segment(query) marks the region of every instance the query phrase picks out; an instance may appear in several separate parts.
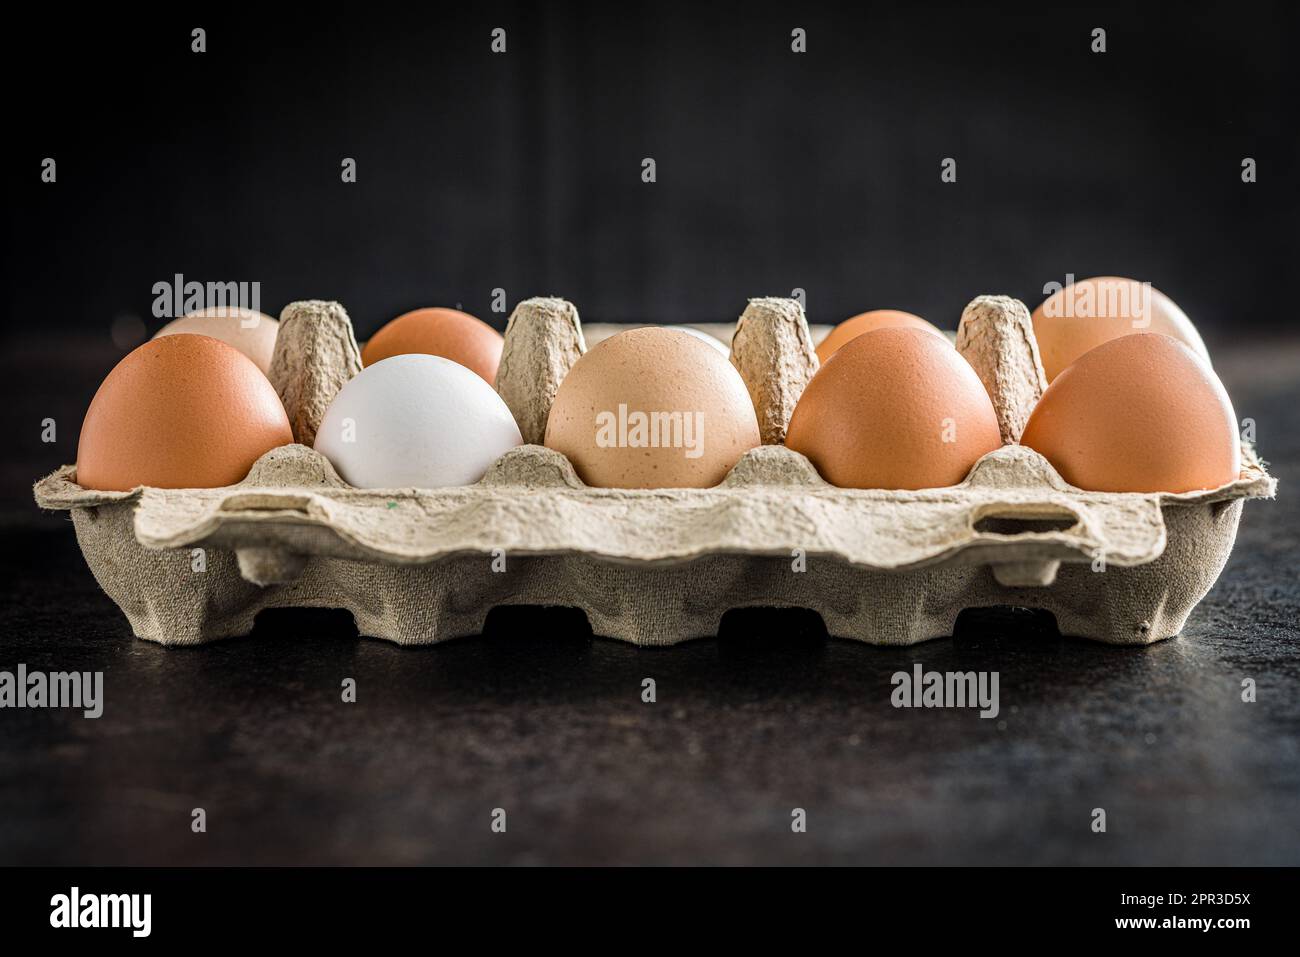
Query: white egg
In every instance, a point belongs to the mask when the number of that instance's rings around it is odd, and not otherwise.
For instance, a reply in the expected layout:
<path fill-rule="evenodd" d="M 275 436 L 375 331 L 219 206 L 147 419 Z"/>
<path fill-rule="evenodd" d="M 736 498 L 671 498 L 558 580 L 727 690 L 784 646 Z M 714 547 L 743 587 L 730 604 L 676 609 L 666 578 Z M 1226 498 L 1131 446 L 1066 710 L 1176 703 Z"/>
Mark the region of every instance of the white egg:
<path fill-rule="evenodd" d="M 315 449 L 327 457 L 345 481 L 358 488 L 431 488 L 474 484 L 500 455 L 522 443 L 522 437 L 508 406 L 480 376 L 455 362 L 433 355 L 407 354 L 385 359 L 367 367 L 343 386 L 326 412 L 315 440 Z"/>

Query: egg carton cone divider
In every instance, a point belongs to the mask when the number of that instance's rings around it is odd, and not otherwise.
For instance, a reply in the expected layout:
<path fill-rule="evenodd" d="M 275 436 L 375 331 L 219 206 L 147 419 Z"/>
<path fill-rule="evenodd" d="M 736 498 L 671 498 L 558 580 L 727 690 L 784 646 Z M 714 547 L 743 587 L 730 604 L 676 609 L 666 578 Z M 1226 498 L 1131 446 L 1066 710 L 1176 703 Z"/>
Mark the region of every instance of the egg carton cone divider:
<path fill-rule="evenodd" d="M 714 634 L 727 609 L 754 606 L 803 607 L 819 612 L 831 634 L 879 644 L 907 644 L 951 634 L 959 612 L 972 606 L 1017 605 L 1050 610 L 1062 632 L 1112 643 L 1146 643 L 1176 634 L 1228 559 L 1244 498 L 1271 496 L 1275 486 L 1249 448 L 1240 480 L 1215 491 L 1180 494 L 1091 493 L 1068 486 L 1040 454 L 1014 444 L 1045 383 L 1026 308 L 1014 299 L 979 296 L 964 312 L 957 343 L 990 391 L 1006 445 L 982 458 L 960 486 L 920 491 L 853 490 L 830 487 L 803 456 L 781 446 L 791 412 L 818 365 L 801 305 L 789 299 L 753 299 L 738 322 L 731 356 L 755 403 L 764 445 L 745 454 L 722 484 L 712 489 L 623 490 L 587 488 L 563 456 L 540 445 L 550 404 L 566 372 L 585 350 L 577 309 L 560 298 L 522 301 L 510 318 L 496 388 L 517 419 L 526 444 L 501 457 L 478 484 L 460 488 L 371 490 L 350 488 L 309 444 L 332 397 L 361 365 L 347 312 L 336 303 L 309 301 L 286 306 L 271 371 L 299 443 L 264 454 L 240 485 L 217 489 L 139 489 L 124 494 L 80 489 L 69 466 L 37 483 L 36 498 L 43 507 L 70 510 L 87 563 L 141 638 L 188 645 L 247 632 L 263 607 L 347 607 L 362 634 L 414 645 L 479 633 L 492 606 L 516 604 L 581 607 L 598 634 L 653 646 Z"/>

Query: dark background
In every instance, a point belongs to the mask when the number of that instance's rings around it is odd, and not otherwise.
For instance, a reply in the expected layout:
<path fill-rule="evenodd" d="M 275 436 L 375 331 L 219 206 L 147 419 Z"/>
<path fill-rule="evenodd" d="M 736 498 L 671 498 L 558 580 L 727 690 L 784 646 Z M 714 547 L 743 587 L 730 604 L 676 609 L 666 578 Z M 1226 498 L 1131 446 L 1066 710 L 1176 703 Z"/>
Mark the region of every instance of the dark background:
<path fill-rule="evenodd" d="M 1299 616 L 1300 347 L 1289 290 L 1296 250 L 1295 5 L 971 9 L 966 6 L 505 5 L 395 13 L 371 6 L 274 15 L 7 12 L 4 313 L 0 334 L 0 535 L 0 668 L 104 669 L 108 702 L 99 722 L 55 711 L 0 711 L 0 863 L 944 863 L 1297 864 L 1300 794 Z M 949 329 L 972 295 L 1004 291 L 1036 305 L 1045 282 L 1109 272 L 1154 282 L 1198 323 L 1241 417 L 1252 417 L 1282 498 L 1247 504 L 1233 559 L 1180 638 L 1139 650 L 1072 641 L 1033 613 L 968 616 L 953 639 L 893 650 L 828 639 L 818 616 L 796 611 L 732 611 L 718 636 L 656 651 L 599 639 L 576 610 L 497 609 L 484 636 L 416 650 L 360 639 L 347 613 L 298 610 L 262 614 L 253 636 L 192 650 L 138 642 L 85 568 L 66 515 L 39 514 L 29 484 L 75 456 L 77 428 L 94 389 L 123 351 L 111 328 L 153 332 L 152 286 L 178 272 L 198 281 L 260 281 L 267 312 L 297 298 L 339 298 L 363 337 L 411 306 L 459 303 L 491 322 L 490 290 L 570 297 L 588 321 L 731 321 L 751 296 L 806 289 L 811 320 L 831 323 L 868 307 L 908 308 Z M 1002 715 L 891 709 L 889 675 L 920 660 L 926 668 L 1000 671 Z M 510 836 L 490 835 L 488 813 L 509 808 Z M 791 807 L 809 810 L 808 835 L 789 833 Z M 339 705 L 339 681 L 357 678 L 359 703 Z M 208 28 L 208 53 L 189 53 L 192 26 Z M 645 676 L 659 680 L 659 706 L 637 698 Z M 1109 834 L 1090 833 L 1090 810 L 1108 808 Z M 208 810 L 209 834 L 190 833 L 190 808 Z M 1109 53 L 1089 53 L 1092 27 L 1107 28 Z M 792 27 L 808 29 L 808 54 L 789 52 Z M 340 183 L 342 157 L 358 159 L 359 183 Z M 488 52 L 494 26 L 508 29 L 508 53 Z M 58 184 L 39 182 L 43 156 L 58 160 Z M 1242 157 L 1258 159 L 1259 183 L 1240 182 Z M 958 183 L 940 183 L 940 160 L 958 159 Z M 60 423 L 57 443 L 39 442 L 42 418 Z M 1242 678 L 1257 680 L 1259 703 L 1240 702 Z M 658 160 L 658 183 L 640 182 L 644 156 Z"/>
<path fill-rule="evenodd" d="M 106 330 L 118 313 L 151 318 L 152 284 L 181 272 L 191 279 L 261 281 L 266 312 L 299 298 L 336 298 L 350 309 L 361 338 L 409 307 L 459 303 L 502 328 L 506 317 L 489 313 L 492 288 L 506 288 L 510 306 L 529 295 L 558 294 L 575 301 L 588 321 L 734 321 L 747 297 L 806 289 L 811 320 L 831 324 L 866 308 L 908 308 L 949 329 L 974 294 L 1010 293 L 1035 306 L 1047 281 L 1111 273 L 1153 282 L 1180 303 L 1213 344 L 1241 331 L 1294 324 L 1281 296 L 1296 253 L 1295 41 L 1300 25 L 1295 5 L 984 7 L 978 5 L 518 4 L 392 13 L 373 3 L 354 13 L 273 18 L 267 10 L 235 19 L 224 9 L 69 22 L 62 13 L 15 13 L 6 55 L 7 336 Z M 42 157 L 57 158 L 59 183 L 39 182 Z M 208 29 L 208 53 L 189 53 L 194 25 Z M 489 52 L 493 27 L 508 30 L 508 53 Z M 808 30 L 808 53 L 790 52 L 792 27 Z M 342 157 L 358 160 L 358 183 L 340 182 Z M 1258 160 L 1258 183 L 1241 183 L 1242 157 Z M 1090 53 L 1090 31 L 1107 29 L 1108 53 Z M 957 183 L 940 182 L 942 158 L 958 160 Z M 657 159 L 658 182 L 641 182 L 642 158 Z"/>

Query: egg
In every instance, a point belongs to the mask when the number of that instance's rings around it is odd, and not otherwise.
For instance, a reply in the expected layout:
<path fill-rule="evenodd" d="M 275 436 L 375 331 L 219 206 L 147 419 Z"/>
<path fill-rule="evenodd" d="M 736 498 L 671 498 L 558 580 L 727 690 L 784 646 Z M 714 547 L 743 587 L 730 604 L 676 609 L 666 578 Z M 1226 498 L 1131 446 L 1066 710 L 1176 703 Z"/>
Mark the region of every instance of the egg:
<path fill-rule="evenodd" d="M 1043 365 L 1049 382 L 1083 354 L 1103 343 L 1121 336 L 1146 332 L 1163 334 L 1182 341 L 1208 364 L 1209 356 L 1201 337 L 1188 317 L 1169 297 L 1149 285 L 1118 277 L 1095 277 L 1069 285 L 1050 296 L 1033 311 L 1031 319 Z"/>
<path fill-rule="evenodd" d="M 83 421 L 77 454 L 76 480 L 83 488 L 125 491 L 140 486 L 167 488 L 202 488 L 227 486 L 241 481 L 258 458 L 271 449 L 294 442 L 289 421 L 276 390 L 252 360 L 228 344 L 211 337 L 177 333 L 148 341 L 124 357 L 99 386 Z"/>
<path fill-rule="evenodd" d="M 699 329 L 684 325 L 666 325 L 659 328 L 673 329 L 678 330 L 694 336 L 705 342 L 717 350 L 723 355 L 729 357 L 730 353 L 729 346 L 716 337 Z"/>
<path fill-rule="evenodd" d="M 846 488 L 916 489 L 952 486 L 962 481 L 979 458 L 1001 446 L 998 421 L 991 401 L 976 372 L 944 338 L 916 328 L 888 327 L 859 335 L 834 352 L 810 381 L 792 413 L 785 446 L 806 455 L 827 483 Z"/>
<path fill-rule="evenodd" d="M 934 333 L 947 342 L 947 337 L 939 329 L 920 317 L 904 311 L 884 309 L 861 313 L 840 323 L 832 329 L 816 348 L 818 358 L 822 364 L 836 351 L 846 343 L 860 335 L 877 329 L 898 327 L 919 329 Z"/>
<path fill-rule="evenodd" d="M 708 487 L 719 484 L 744 453 L 760 444 L 757 417 L 747 389 L 739 373 L 717 349 L 684 331 L 657 326 L 626 330 L 600 342 L 574 364 L 561 383 L 549 413 L 544 443 L 567 456 L 581 479 L 590 486 L 624 488 Z"/>
<path fill-rule="evenodd" d="M 314 447 L 326 457 L 345 481 L 357 488 L 431 488 L 468 485 L 478 481 L 497 458 L 523 441 L 511 412 L 496 392 L 477 374 L 450 359 L 426 354 L 402 354 L 370 364 L 345 384 L 329 405 L 316 436 Z"/>
<path fill-rule="evenodd" d="M 268 375 L 279 326 L 278 321 L 260 312 L 240 307 L 205 309 L 176 319 L 161 328 L 152 338 L 185 333 L 194 333 L 217 339 L 230 345 L 252 360 L 264 374 Z"/>
<path fill-rule="evenodd" d="M 1144 333 L 1119 337 L 1095 347 L 1061 372 L 1040 398 L 1022 434 L 1021 444 L 1042 453 L 1068 483 L 1086 490 L 1118 492 L 1176 492 L 1216 488 L 1236 480 L 1242 467 L 1234 407 L 1217 376 L 1189 346 L 1162 334 Z"/>
<path fill-rule="evenodd" d="M 503 336 L 486 323 L 466 313 L 454 309 L 435 307 L 419 309 L 403 314 L 385 325 L 367 341 L 362 352 L 362 363 L 368 366 L 393 356 L 404 354 L 425 354 L 443 357 L 472 370 L 489 384 L 495 382 L 504 344 Z"/>

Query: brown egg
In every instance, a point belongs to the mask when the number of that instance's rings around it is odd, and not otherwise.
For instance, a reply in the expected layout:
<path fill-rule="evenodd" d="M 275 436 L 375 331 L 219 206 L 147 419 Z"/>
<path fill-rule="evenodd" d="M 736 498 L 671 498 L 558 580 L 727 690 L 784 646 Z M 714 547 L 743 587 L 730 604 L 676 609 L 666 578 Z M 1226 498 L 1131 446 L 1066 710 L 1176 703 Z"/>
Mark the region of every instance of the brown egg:
<path fill-rule="evenodd" d="M 1103 343 L 1121 336 L 1142 333 L 1160 333 L 1182 341 L 1209 363 L 1209 357 L 1199 333 L 1183 311 L 1159 290 L 1131 279 L 1116 277 L 1097 277 L 1073 283 L 1049 297 L 1033 311 L 1031 318 L 1044 369 L 1050 383 L 1064 369 L 1085 353 Z"/>
<path fill-rule="evenodd" d="M 824 364 L 829 357 L 846 343 L 859 335 L 881 328 L 903 327 L 920 329 L 934 333 L 947 341 L 947 337 L 939 329 L 920 317 L 913 314 L 897 310 L 883 309 L 861 313 L 836 325 L 817 347 L 816 352 L 820 362 Z"/>
<path fill-rule="evenodd" d="M 1120 337 L 1094 348 L 1060 373 L 1039 400 L 1021 437 L 1021 444 L 1042 453 L 1068 483 L 1086 490 L 1120 492 L 1175 492 L 1215 488 L 1236 480 L 1241 469 L 1239 440 L 1234 409 L 1218 377 L 1189 347 L 1172 337 L 1148 333 Z"/>
<path fill-rule="evenodd" d="M 171 321 L 157 332 L 153 338 L 182 333 L 192 333 L 212 337 L 229 344 L 254 361 L 264 374 L 268 374 L 278 332 L 278 321 L 258 311 L 239 307 L 227 307 L 202 310 Z"/>
<path fill-rule="evenodd" d="M 93 398 L 82 425 L 77 456 L 76 480 L 83 488 L 126 491 L 139 486 L 166 488 L 202 488 L 227 486 L 241 481 L 258 458 L 270 449 L 293 442 L 289 421 L 275 389 L 253 361 L 226 343 L 196 334 L 174 334 L 146 342 L 123 358 L 104 380 Z"/>
<path fill-rule="evenodd" d="M 476 372 L 490 384 L 494 384 L 504 344 L 503 336 L 481 320 L 458 310 L 436 307 L 418 309 L 401 315 L 384 326 L 367 341 L 362 353 L 363 364 L 368 366 L 394 355 L 418 353 L 440 356 L 456 362 Z"/>
<path fill-rule="evenodd" d="M 573 365 L 559 387 L 546 424 L 545 445 L 566 455 L 582 480 L 590 486 L 623 488 L 707 487 L 719 484 L 744 453 L 760 444 L 757 417 L 744 382 L 734 367 L 714 347 L 688 332 L 655 327 L 628 330 L 601 341 Z"/>
<path fill-rule="evenodd" d="M 975 371 L 942 337 L 915 328 L 884 328 L 858 336 L 835 352 L 808 384 L 793 413 L 787 434 L 786 446 L 807 456 L 825 480 L 836 486 L 852 488 L 914 489 L 944 487 L 961 483 L 979 457 L 1001 446 L 997 419 L 990 399 Z"/>

